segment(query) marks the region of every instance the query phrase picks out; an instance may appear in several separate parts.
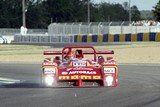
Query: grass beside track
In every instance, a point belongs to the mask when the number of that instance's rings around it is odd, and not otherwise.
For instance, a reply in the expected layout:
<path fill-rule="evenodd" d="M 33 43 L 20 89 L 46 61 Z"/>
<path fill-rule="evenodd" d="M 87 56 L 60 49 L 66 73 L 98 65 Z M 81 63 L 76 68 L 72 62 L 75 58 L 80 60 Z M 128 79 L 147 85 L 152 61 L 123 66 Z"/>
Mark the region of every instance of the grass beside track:
<path fill-rule="evenodd" d="M 104 43 L 101 47 L 100 45 L 95 46 L 96 49 L 103 50 L 107 50 L 107 49 L 116 51 L 115 52 L 115 58 L 118 63 L 160 63 L 160 43 L 158 42 L 134 42 L 136 43 L 131 43 L 123 45 L 119 44 L 113 45 L 104 45 Z M 43 60 L 43 51 L 48 50 L 61 50 L 61 48 L 53 48 L 50 46 L 44 46 L 26 45 L 0 45 L 0 62 L 5 62 L 16 63 L 18 62 L 23 63 L 21 62 L 28 63 L 32 62 L 37 63 L 41 63 Z"/>
<path fill-rule="evenodd" d="M 0 45 L 0 55 L 22 55 L 35 54 L 39 54 L 45 50 L 45 49 L 49 49 L 51 47 L 47 46 L 40 46 L 26 45 Z"/>

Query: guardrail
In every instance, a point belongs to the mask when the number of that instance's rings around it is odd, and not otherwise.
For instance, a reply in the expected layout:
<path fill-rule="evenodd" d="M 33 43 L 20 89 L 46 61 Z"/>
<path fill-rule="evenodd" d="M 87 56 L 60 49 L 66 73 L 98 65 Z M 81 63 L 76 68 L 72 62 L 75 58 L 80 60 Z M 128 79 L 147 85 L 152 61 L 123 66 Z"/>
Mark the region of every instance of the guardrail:
<path fill-rule="evenodd" d="M 26 36 L 25 34 L 25 36 L 21 35 L 16 35 L 14 38 L 14 43 L 41 43 L 39 44 L 48 43 L 98 43 L 115 42 L 134 42 L 138 41 L 136 42 L 145 41 L 154 41 L 159 42 L 160 40 L 160 33 L 156 33 L 153 32 L 149 33 L 144 33 L 130 34 L 132 33 L 126 34 L 106 34 L 100 35 L 102 34 L 98 35 L 81 35 L 65 36 L 55 36 L 39 35 L 40 36 L 30 35 Z"/>
<path fill-rule="evenodd" d="M 15 27 L 15 29 L 11 28 L 0 28 L 0 44 L 4 44 L 11 43 L 14 39 L 15 34 L 19 34 L 20 33 L 20 29 L 16 29 Z M 36 34 L 41 35 L 47 34 L 48 30 L 46 29 L 28 29 L 27 32 L 28 34 L 32 34 L 33 36 L 33 34 L 38 35 Z"/>
<path fill-rule="evenodd" d="M 38 36 L 34 35 L 26 35 L 28 36 L 24 35 L 26 36 L 20 35 L 15 35 L 14 38 L 14 43 L 74 43 L 74 36 L 54 36 L 40 35 L 36 35 Z"/>

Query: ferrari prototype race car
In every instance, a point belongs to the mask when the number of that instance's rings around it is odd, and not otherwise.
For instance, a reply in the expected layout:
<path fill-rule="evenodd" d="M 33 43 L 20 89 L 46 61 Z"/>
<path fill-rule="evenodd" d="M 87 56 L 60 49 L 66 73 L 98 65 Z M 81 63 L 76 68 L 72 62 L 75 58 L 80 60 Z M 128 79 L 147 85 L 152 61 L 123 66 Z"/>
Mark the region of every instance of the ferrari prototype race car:
<path fill-rule="evenodd" d="M 44 61 L 42 64 L 42 85 L 46 87 L 70 87 L 76 86 L 80 87 L 89 86 L 117 86 L 118 84 L 118 68 L 117 64 L 113 58 L 114 51 L 112 50 L 97 51 L 93 46 L 67 46 L 62 49 L 62 51 L 44 51 Z"/>

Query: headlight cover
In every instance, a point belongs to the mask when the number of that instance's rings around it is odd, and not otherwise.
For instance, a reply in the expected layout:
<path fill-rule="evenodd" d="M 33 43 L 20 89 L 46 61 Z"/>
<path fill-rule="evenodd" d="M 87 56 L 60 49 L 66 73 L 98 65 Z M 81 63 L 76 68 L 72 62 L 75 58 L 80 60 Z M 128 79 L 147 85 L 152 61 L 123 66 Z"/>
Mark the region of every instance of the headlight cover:
<path fill-rule="evenodd" d="M 104 73 L 115 73 L 115 68 L 104 68 Z"/>
<path fill-rule="evenodd" d="M 113 81 L 113 79 L 114 81 L 113 76 L 107 76 L 105 80 L 106 80 L 108 86 L 112 86 Z"/>
<path fill-rule="evenodd" d="M 54 82 L 54 78 L 55 77 L 51 76 L 47 75 L 49 76 L 45 76 L 44 80 L 46 84 L 46 85 L 51 86 Z"/>

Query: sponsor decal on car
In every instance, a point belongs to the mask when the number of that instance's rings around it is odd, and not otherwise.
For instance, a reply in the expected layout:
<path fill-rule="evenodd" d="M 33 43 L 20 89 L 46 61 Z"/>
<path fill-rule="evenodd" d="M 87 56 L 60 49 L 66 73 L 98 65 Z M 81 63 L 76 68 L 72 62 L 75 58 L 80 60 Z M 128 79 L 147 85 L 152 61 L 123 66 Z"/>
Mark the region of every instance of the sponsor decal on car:
<path fill-rule="evenodd" d="M 86 66 L 86 61 L 76 61 L 78 62 L 73 62 L 73 66 L 77 66 L 75 67 L 80 66 Z"/>
<path fill-rule="evenodd" d="M 93 71 L 93 68 L 85 68 L 81 67 L 78 67 L 74 68 L 67 68 L 66 71 L 77 70 L 82 70 L 89 71 Z"/>
<path fill-rule="evenodd" d="M 62 72 L 62 75 L 67 75 L 69 73 L 67 72 Z"/>
<path fill-rule="evenodd" d="M 78 76 L 80 75 L 74 75 L 72 76 L 59 76 L 59 80 L 73 80 L 77 79 L 90 80 L 92 79 L 97 80 L 101 79 L 101 76 L 93 75 L 91 76 L 90 74 L 89 76 L 83 75 Z"/>
<path fill-rule="evenodd" d="M 49 65 L 57 66 L 57 64 L 53 62 L 45 62 L 44 61 L 43 66 L 51 66 Z"/>
<path fill-rule="evenodd" d="M 104 68 L 104 73 L 115 73 L 115 68 Z"/>
<path fill-rule="evenodd" d="M 98 72 L 94 71 L 69 71 L 69 74 L 96 74 Z"/>
<path fill-rule="evenodd" d="M 56 68 L 44 68 L 44 74 L 51 74 L 56 73 Z"/>

